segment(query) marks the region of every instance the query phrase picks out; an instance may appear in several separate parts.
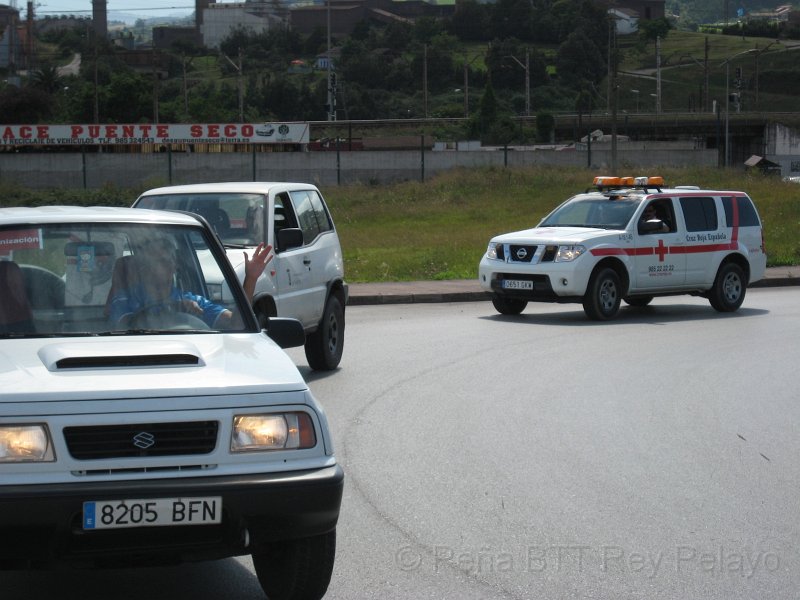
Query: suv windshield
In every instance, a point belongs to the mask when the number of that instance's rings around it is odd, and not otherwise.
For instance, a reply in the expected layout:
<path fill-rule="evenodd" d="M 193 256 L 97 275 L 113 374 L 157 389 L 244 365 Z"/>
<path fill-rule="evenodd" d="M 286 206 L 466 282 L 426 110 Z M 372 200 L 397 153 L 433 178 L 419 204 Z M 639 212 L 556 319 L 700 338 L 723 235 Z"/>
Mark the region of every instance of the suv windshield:
<path fill-rule="evenodd" d="M 241 294 L 234 294 L 224 271 L 204 236 L 205 230 L 195 227 L 124 223 L 70 223 L 3 227 L 0 235 L 0 337 L 110 335 L 161 333 L 243 331 L 252 325 L 241 309 Z"/>
<path fill-rule="evenodd" d="M 254 193 L 221 193 L 175 194 L 144 196 L 136 204 L 137 208 L 176 210 L 191 212 L 203 216 L 209 223 L 226 246 L 253 246 L 265 241 L 266 223 L 265 196 Z"/>
<path fill-rule="evenodd" d="M 599 197 L 595 196 L 576 196 L 560 206 L 544 219 L 538 226 L 543 227 L 580 227 L 610 229 L 625 229 L 640 203 L 641 198 L 636 197 L 616 198 Z"/>

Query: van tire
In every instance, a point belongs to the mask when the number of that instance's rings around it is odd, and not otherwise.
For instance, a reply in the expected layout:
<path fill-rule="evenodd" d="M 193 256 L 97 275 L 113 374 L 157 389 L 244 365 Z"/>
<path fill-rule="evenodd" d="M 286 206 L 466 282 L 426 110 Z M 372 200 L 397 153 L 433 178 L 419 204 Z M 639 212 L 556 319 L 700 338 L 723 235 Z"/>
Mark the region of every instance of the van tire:
<path fill-rule="evenodd" d="M 708 297 L 711 305 L 714 309 L 720 312 L 734 312 L 740 307 L 744 300 L 746 292 L 746 279 L 742 268 L 734 262 L 726 262 L 721 265 L 716 276 L 713 286 L 709 293 Z"/>
<path fill-rule="evenodd" d="M 333 294 L 328 298 L 318 330 L 306 337 L 305 352 L 309 366 L 315 370 L 333 370 L 339 365 L 343 351 L 345 328 L 345 318 L 344 309 L 338 296 Z"/>
<path fill-rule="evenodd" d="M 583 307 L 586 314 L 592 320 L 601 321 L 613 319 L 619 311 L 622 293 L 620 278 L 615 270 L 609 267 L 598 269 L 592 276 L 583 300 Z"/>
<path fill-rule="evenodd" d="M 635 296 L 631 297 L 627 297 L 623 298 L 624 302 L 630 306 L 635 307 L 644 307 L 650 304 L 654 298 L 654 296 Z"/>

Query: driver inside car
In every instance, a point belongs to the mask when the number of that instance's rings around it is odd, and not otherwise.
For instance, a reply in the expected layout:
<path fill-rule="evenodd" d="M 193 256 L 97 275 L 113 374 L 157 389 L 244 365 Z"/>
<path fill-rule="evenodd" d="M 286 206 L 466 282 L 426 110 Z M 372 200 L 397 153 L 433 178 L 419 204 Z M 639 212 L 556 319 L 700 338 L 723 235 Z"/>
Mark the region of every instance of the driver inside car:
<path fill-rule="evenodd" d="M 126 282 L 112 294 L 109 305 L 109 318 L 112 324 L 125 326 L 137 315 L 158 315 L 172 311 L 192 315 L 202 320 L 210 328 L 225 328 L 234 316 L 231 311 L 202 296 L 183 290 L 176 284 L 177 250 L 169 239 L 159 238 L 151 241 L 134 258 L 133 265 L 126 269 Z M 252 302 L 256 281 L 272 258 L 272 247 L 262 243 L 255 249 L 252 259 L 245 254 L 245 276 L 243 287 L 249 302 Z"/>

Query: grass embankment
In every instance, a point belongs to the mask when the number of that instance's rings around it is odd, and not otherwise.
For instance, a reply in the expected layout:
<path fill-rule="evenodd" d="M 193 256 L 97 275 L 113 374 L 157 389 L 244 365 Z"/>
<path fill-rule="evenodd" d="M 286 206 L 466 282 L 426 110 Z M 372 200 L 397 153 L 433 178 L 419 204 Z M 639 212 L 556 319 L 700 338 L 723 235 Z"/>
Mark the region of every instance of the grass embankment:
<path fill-rule="evenodd" d="M 592 178 L 599 173 L 587 170 L 548 168 L 517 169 L 494 168 L 450 171 L 423 183 L 410 182 L 384 186 L 344 186 L 324 189 L 341 238 L 348 282 L 365 282 L 471 278 L 477 276 L 477 266 L 490 238 L 496 234 L 531 227 L 562 201 L 575 193 L 591 186 Z M 663 170 L 658 171 L 670 185 L 692 184 L 710 188 L 747 191 L 756 203 L 765 226 L 769 266 L 800 264 L 800 186 L 775 179 L 716 169 Z"/>
<path fill-rule="evenodd" d="M 591 186 L 592 178 L 600 173 L 583 169 L 547 168 L 490 168 L 454 170 L 431 178 L 424 183 L 410 182 L 377 186 L 360 185 L 322 188 L 336 223 L 344 252 L 346 277 L 349 282 L 405 281 L 443 279 L 469 279 L 477 276 L 477 266 L 490 238 L 496 234 L 531 227 L 566 198 Z M 708 188 L 747 191 L 755 201 L 764 223 L 769 266 L 800 264 L 800 185 L 729 170 L 715 169 L 663 169 L 658 171 L 669 185 L 692 184 Z M 69 204 L 92 205 L 129 205 L 142 190 L 107 188 L 99 190 L 30 190 L 0 184 L 0 206 Z M 619 174 L 641 175 L 639 171 Z"/>

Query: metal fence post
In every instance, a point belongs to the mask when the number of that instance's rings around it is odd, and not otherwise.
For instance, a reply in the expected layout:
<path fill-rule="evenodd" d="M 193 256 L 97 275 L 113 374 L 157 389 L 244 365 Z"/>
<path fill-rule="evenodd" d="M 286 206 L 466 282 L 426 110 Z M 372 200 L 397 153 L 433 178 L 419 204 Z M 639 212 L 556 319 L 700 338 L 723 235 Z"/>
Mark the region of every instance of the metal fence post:
<path fill-rule="evenodd" d="M 425 180 L 425 137 L 424 132 L 421 136 L 420 153 L 421 151 L 421 181 L 424 182 Z"/>
<path fill-rule="evenodd" d="M 87 172 L 86 155 L 85 148 L 83 147 L 81 148 L 82 164 L 82 177 L 83 189 L 87 189 Z"/>

